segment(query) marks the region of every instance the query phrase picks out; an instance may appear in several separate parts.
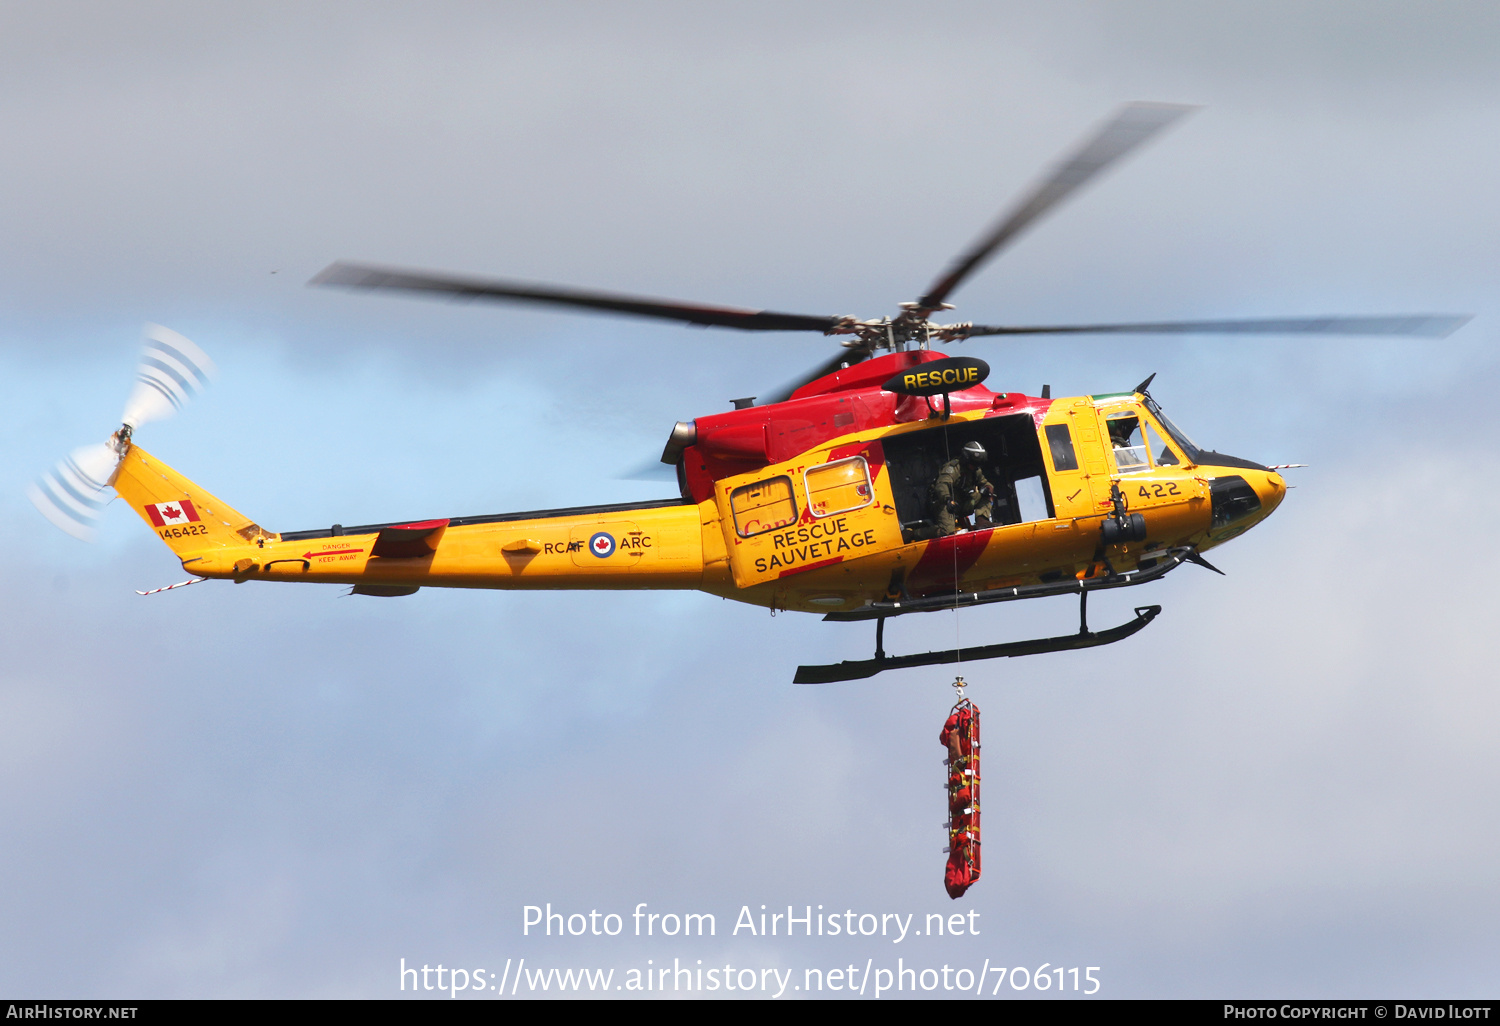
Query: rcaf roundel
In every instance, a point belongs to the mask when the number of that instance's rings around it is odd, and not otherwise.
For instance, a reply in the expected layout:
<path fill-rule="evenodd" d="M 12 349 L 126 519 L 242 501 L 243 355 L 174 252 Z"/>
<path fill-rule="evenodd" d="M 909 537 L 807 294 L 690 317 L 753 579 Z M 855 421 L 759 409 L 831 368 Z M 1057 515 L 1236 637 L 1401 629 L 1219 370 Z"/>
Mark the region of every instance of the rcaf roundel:
<path fill-rule="evenodd" d="M 201 520 L 191 500 L 179 500 L 181 501 L 147 504 L 144 509 L 155 526 L 159 527 L 196 522 Z"/>
<path fill-rule="evenodd" d="M 595 557 L 604 558 L 613 554 L 616 548 L 616 542 L 612 535 L 606 532 L 598 532 L 591 537 L 589 543 L 589 549 Z"/>

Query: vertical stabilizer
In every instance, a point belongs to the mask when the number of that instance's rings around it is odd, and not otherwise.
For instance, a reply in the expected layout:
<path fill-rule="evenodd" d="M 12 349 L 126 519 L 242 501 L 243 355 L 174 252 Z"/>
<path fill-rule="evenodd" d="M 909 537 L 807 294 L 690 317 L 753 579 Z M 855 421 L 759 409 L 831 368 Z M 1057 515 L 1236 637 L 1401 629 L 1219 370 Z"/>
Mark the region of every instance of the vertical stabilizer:
<path fill-rule="evenodd" d="M 121 460 L 112 483 L 116 491 L 179 557 L 229 548 L 246 548 L 268 534 L 246 517 L 132 443 Z"/>

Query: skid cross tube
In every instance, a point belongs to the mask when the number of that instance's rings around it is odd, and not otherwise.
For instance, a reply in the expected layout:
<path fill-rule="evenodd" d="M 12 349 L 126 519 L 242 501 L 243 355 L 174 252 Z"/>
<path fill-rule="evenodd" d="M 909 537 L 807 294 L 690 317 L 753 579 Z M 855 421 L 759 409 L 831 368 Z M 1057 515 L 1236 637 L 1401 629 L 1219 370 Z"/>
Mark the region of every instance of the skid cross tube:
<path fill-rule="evenodd" d="M 880 653 L 873 659 L 845 661 L 836 664 L 804 665 L 798 667 L 793 683 L 813 684 L 865 679 L 885 670 L 1036 654 L 1096 647 L 1120 641 L 1138 632 L 1154 619 L 1162 609 L 1158 604 L 1135 608 L 1135 619 L 1119 626 L 1098 632 L 1090 632 L 1086 628 L 1073 635 L 923 653 L 906 656 L 887 656 Z"/>

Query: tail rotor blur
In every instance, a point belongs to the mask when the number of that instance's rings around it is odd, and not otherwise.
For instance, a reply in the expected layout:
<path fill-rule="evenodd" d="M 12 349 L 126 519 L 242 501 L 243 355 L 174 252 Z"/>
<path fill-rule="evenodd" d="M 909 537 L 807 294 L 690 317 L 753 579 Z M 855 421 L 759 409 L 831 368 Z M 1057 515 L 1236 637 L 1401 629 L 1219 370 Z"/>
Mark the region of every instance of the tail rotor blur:
<path fill-rule="evenodd" d="M 95 527 L 110 499 L 105 495 L 121 459 L 129 447 L 134 430 L 147 422 L 169 418 L 218 374 L 214 363 L 199 347 L 180 334 L 157 324 L 145 325 L 145 344 L 135 381 L 121 418 L 121 427 L 106 441 L 78 448 L 26 489 L 28 497 L 45 518 L 65 532 L 86 542 L 94 539 Z"/>
<path fill-rule="evenodd" d="M 58 528 L 84 541 L 93 541 L 95 526 L 109 500 L 103 495 L 120 457 L 112 441 L 77 448 L 53 469 L 27 488 L 28 497 L 40 512 Z"/>
<path fill-rule="evenodd" d="M 145 423 L 170 417 L 206 386 L 217 375 L 217 369 L 209 357 L 196 345 L 178 333 L 160 325 L 146 324 L 145 329 L 145 347 L 138 369 L 136 383 L 128 399 L 121 420 L 132 431 Z"/>

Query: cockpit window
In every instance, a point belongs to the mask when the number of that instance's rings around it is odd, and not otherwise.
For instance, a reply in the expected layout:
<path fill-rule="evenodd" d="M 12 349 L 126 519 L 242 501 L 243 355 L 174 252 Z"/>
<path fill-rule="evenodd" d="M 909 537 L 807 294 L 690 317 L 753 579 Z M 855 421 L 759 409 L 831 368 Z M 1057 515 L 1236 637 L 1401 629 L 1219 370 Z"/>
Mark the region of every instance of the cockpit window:
<path fill-rule="evenodd" d="M 1180 459 L 1163 440 L 1152 426 L 1148 424 L 1145 429 L 1146 443 L 1149 450 L 1153 455 L 1155 465 L 1159 467 L 1180 465 Z"/>
<path fill-rule="evenodd" d="M 1140 418 L 1135 412 L 1122 412 L 1107 415 L 1106 421 L 1118 471 L 1124 474 L 1150 469 L 1148 450 L 1142 432 Z"/>

